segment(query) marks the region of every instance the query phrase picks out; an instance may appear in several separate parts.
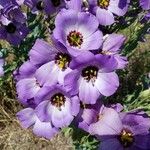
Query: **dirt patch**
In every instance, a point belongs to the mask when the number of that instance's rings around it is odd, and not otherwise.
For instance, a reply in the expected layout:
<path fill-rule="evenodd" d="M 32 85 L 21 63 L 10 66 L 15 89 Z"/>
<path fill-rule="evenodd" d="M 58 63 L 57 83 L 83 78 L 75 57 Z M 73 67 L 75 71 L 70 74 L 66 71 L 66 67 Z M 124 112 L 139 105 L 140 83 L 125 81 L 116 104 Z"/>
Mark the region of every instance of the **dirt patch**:
<path fill-rule="evenodd" d="M 13 122 L 9 124 L 8 123 L 7 126 L 4 126 L 0 127 L 0 149 L 3 150 L 73 150 L 74 148 L 73 146 L 71 137 L 63 137 L 65 136 L 61 133 L 57 135 L 53 138 L 51 140 L 47 140 L 43 138 L 39 138 L 34 135 L 33 135 L 31 130 L 25 130 L 21 128 L 17 122 Z"/>

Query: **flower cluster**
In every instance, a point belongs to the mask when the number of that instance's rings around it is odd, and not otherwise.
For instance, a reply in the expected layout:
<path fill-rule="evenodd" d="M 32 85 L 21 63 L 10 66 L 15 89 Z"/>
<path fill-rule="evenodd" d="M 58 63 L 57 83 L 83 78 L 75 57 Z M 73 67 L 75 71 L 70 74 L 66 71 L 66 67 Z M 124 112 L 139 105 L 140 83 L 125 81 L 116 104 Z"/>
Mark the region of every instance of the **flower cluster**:
<path fill-rule="evenodd" d="M 9 0 L 7 1 L 0 1 L 0 39 L 4 39 L 16 46 L 20 44 L 22 40 L 26 37 L 29 31 L 27 24 L 27 15 L 22 10 L 22 6 L 28 7 L 31 13 L 38 15 L 40 13 L 45 14 L 45 18 L 51 16 L 55 16 L 55 27 L 48 43 L 43 39 L 38 38 L 35 42 L 28 54 L 29 59 L 20 66 L 14 73 L 14 77 L 16 81 L 16 85 L 18 101 L 26 108 L 17 113 L 17 117 L 23 128 L 28 128 L 32 127 L 33 132 L 38 136 L 50 139 L 64 128 L 72 124 L 97 137 L 101 142 L 99 148 L 101 150 L 124 150 L 134 150 L 138 149 L 145 150 L 149 150 L 150 144 L 149 140 L 150 136 L 149 130 L 150 128 L 150 119 L 147 114 L 141 110 L 137 110 L 126 112 L 122 112 L 123 108 L 121 104 L 112 105 L 105 106 L 102 100 L 106 97 L 113 95 L 117 90 L 119 86 L 119 79 L 117 71 L 125 68 L 128 62 L 126 57 L 121 54 L 121 51 L 126 39 L 124 35 L 117 33 L 108 33 L 103 29 L 118 22 L 117 19 L 127 13 L 130 0 L 90 0 L 86 1 L 78 0 Z M 140 0 L 139 2 L 142 9 L 150 11 L 150 0 Z M 4 74 L 3 69 L 4 61 L 0 57 L 0 76 Z"/>

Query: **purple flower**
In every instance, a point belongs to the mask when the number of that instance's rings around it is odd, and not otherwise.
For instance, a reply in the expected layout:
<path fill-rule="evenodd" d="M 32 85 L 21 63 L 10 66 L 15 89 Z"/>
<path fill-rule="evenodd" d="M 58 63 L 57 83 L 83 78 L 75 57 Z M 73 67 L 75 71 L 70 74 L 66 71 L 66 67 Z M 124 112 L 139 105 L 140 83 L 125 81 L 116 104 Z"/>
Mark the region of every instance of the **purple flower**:
<path fill-rule="evenodd" d="M 2 25 L 0 28 L 0 39 L 2 39 L 7 41 L 11 44 L 16 45 L 14 46 L 18 46 L 21 42 L 27 35 L 29 31 L 25 24 L 20 24 L 22 23 L 8 21 L 6 25 Z"/>
<path fill-rule="evenodd" d="M 137 111 L 126 113 L 121 114 L 121 116 L 113 109 L 109 108 L 105 108 L 100 112 L 99 117 L 99 118 L 96 123 L 91 124 L 89 128 L 89 132 L 93 135 L 97 135 L 98 138 L 100 138 L 101 142 L 99 149 L 102 150 L 111 150 L 113 147 L 113 150 L 121 150 L 125 149 L 130 150 L 138 150 L 136 149 L 145 150 L 149 150 L 150 145 L 149 140 L 150 136 L 149 134 L 150 122 L 150 118 L 144 113 L 140 111 Z"/>
<path fill-rule="evenodd" d="M 65 10 L 63 9 L 57 16 L 55 22 L 56 27 L 54 30 L 53 35 L 55 39 L 56 39 L 66 47 L 70 53 L 72 55 L 76 56 L 83 52 L 91 50 L 95 50 L 99 48 L 101 46 L 102 42 L 102 32 L 98 30 L 98 26 L 99 24 L 96 18 L 96 17 L 89 13 L 81 12 L 77 12 L 73 10 Z"/>
<path fill-rule="evenodd" d="M 44 11 L 47 15 L 51 15 L 58 12 L 60 9 L 65 7 L 65 5 L 66 5 L 64 0 L 25 0 L 24 3 L 32 9 L 32 13 L 33 11 L 34 13 L 38 11 Z"/>
<path fill-rule="evenodd" d="M 110 25 L 114 23 L 115 21 L 115 19 L 114 14 L 118 16 L 122 16 L 127 12 L 129 0 L 89 0 L 90 8 L 91 6 L 91 11 L 95 14 L 98 19 L 100 24 L 103 25 Z"/>
<path fill-rule="evenodd" d="M 48 43 L 41 39 L 37 39 L 31 50 L 29 51 L 29 55 L 31 63 L 35 65 L 36 66 L 40 66 L 55 59 L 55 57 L 58 51 L 59 52 L 60 52 L 62 48 L 59 48 L 55 47 L 55 45 L 51 43 L 51 44 Z"/>
<path fill-rule="evenodd" d="M 0 39 L 6 40 L 7 41 L 11 44 L 18 46 L 21 42 L 26 36 L 28 34 L 29 30 L 26 26 L 26 17 L 22 12 L 19 6 L 20 5 L 14 4 L 14 1 L 10 1 L 5 3 L 1 3 L 1 0 L 0 3 L 3 6 L 1 10 L 0 19 L 1 26 L 0 27 Z"/>
<path fill-rule="evenodd" d="M 4 75 L 4 70 L 3 68 L 4 64 L 4 59 L 0 58 L 0 77 Z"/>
<path fill-rule="evenodd" d="M 69 91 L 73 94 L 79 94 L 79 97 L 82 102 L 86 104 L 95 104 L 97 99 L 100 95 L 109 96 L 113 94 L 117 89 L 119 85 L 118 75 L 114 72 L 113 72 L 115 68 L 116 70 L 117 65 L 112 57 L 108 58 L 109 57 L 106 58 L 98 54 L 99 55 L 95 55 L 87 53 L 77 57 L 72 63 L 71 68 L 75 70 L 72 71 L 66 75 L 64 81 L 64 85 L 67 89 Z"/>
<path fill-rule="evenodd" d="M 69 73 L 70 71 L 71 73 L 71 69 L 65 66 L 64 67 L 64 62 L 56 62 L 55 60 L 50 62 L 49 62 L 43 65 L 38 69 L 37 70 L 35 74 L 35 76 L 39 82 L 41 84 L 39 85 L 48 86 L 54 85 L 58 83 L 62 85 L 64 84 L 64 79 L 65 75 Z M 58 57 L 55 59 L 61 59 L 61 56 L 66 58 L 63 59 L 70 59 L 68 58 L 67 57 L 67 55 L 59 54 L 58 53 Z"/>
<path fill-rule="evenodd" d="M 35 110 L 37 114 L 37 115 L 41 121 L 51 121 L 54 126 L 58 128 L 66 127 L 66 126 L 70 125 L 70 124 L 76 115 L 78 114 L 80 105 L 79 100 L 77 96 L 73 96 L 73 97 L 68 93 L 63 88 L 58 85 L 56 86 L 48 87 L 44 87 L 41 91 L 36 97 L 36 101 L 42 101 L 36 108 Z"/>
<path fill-rule="evenodd" d="M 121 47 L 124 43 L 126 38 L 122 35 L 121 34 L 117 34 L 113 33 L 114 34 L 105 35 L 104 37 L 104 41 L 102 46 L 101 49 L 100 53 L 106 57 L 108 56 L 108 57 L 112 56 L 110 57 L 114 57 L 115 60 L 118 65 L 117 69 L 123 69 L 127 64 L 127 58 L 123 56 L 122 56 L 119 54 L 121 50 Z"/>
<path fill-rule="evenodd" d="M 149 10 L 150 8 L 150 0 L 140 0 L 140 6 L 141 6 L 143 10 Z"/>
<path fill-rule="evenodd" d="M 40 66 L 40 68 L 36 71 L 35 75 L 41 85 L 48 86 L 54 85 L 58 83 L 61 84 L 63 84 L 64 80 L 64 76 L 70 72 L 72 70 L 69 68 L 72 58 L 68 53 L 66 49 L 62 46 L 56 44 L 58 43 L 49 44 L 41 40 L 37 40 L 35 44 L 29 53 L 30 59 L 33 64 L 36 65 Z"/>
<path fill-rule="evenodd" d="M 50 86 L 55 85 L 58 83 L 63 85 L 64 81 L 64 76 L 72 70 L 69 67 L 69 66 L 71 59 L 70 55 L 69 55 L 64 47 L 56 45 L 57 44 L 47 44 L 49 43 L 42 41 L 44 40 L 37 39 L 36 42 L 29 53 L 30 61 L 25 62 L 14 74 L 17 81 L 18 81 L 16 85 L 18 97 L 21 103 L 25 105 L 31 105 L 31 101 L 33 104 L 35 103 L 34 98 L 39 91 L 40 91 L 43 86 Z"/>
<path fill-rule="evenodd" d="M 24 109 L 17 113 L 17 117 L 20 122 L 21 126 L 26 129 L 30 127 L 34 128 L 32 129 L 34 134 L 40 137 L 43 137 L 49 139 L 53 137 L 53 136 L 59 132 L 59 129 L 56 128 L 52 126 L 51 122 L 44 122 L 40 121 L 36 114 L 34 109 L 30 108 L 25 108 L 27 109 Z"/>
<path fill-rule="evenodd" d="M 57 58 L 58 54 L 65 54 L 69 56 L 65 56 L 68 57 L 69 57 L 70 54 L 68 54 L 68 52 L 66 48 L 60 43 L 57 40 L 53 39 L 52 38 L 50 43 L 46 42 L 45 41 L 41 39 L 37 39 L 35 43 L 29 53 L 29 55 L 31 63 L 35 65 L 36 66 L 42 66 L 42 65 L 55 60 L 57 62 L 58 62 Z M 65 66 L 69 66 L 70 61 L 68 61 L 69 62 L 65 62 L 68 63 L 63 65 L 61 61 L 60 64 L 62 64 L 63 69 L 65 69 Z M 68 59 L 70 60 L 72 58 Z"/>

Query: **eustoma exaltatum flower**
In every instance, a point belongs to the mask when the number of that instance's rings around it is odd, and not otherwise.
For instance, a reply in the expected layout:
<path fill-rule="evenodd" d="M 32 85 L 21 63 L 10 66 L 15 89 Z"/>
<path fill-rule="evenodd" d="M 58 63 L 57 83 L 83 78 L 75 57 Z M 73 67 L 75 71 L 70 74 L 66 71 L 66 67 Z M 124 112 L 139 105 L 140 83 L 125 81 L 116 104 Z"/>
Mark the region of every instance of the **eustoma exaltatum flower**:
<path fill-rule="evenodd" d="M 43 64 L 37 69 L 36 74 L 36 76 L 40 83 L 41 84 L 45 86 L 56 85 L 54 84 L 60 83 L 58 84 L 63 84 L 64 76 L 72 70 L 69 68 L 72 58 L 68 52 L 63 46 L 59 45 L 56 44 L 58 43 L 53 43 L 53 45 L 49 45 L 44 42 L 37 40 L 36 44 L 35 45 L 29 53 L 31 62 L 36 65 L 38 65 Z M 41 47 L 44 50 L 42 51 L 41 52 Z"/>
<path fill-rule="evenodd" d="M 92 12 L 95 14 L 99 21 L 100 25 L 110 25 L 114 23 L 115 21 L 115 15 L 119 16 L 123 16 L 127 11 L 128 7 L 128 4 L 129 0 L 89 0 L 89 2 Z"/>
<path fill-rule="evenodd" d="M 30 108 L 26 108 L 17 113 L 17 117 L 20 122 L 22 127 L 26 129 L 30 127 L 33 127 L 33 133 L 40 137 L 44 137 L 48 139 L 52 138 L 53 136 L 59 132 L 59 129 L 56 128 L 52 126 L 51 122 L 44 122 L 40 121 L 36 114 L 34 109 Z"/>
<path fill-rule="evenodd" d="M 70 93 L 67 93 L 66 90 L 58 85 L 56 86 L 48 87 L 44 87 L 40 93 L 36 96 L 37 101 L 42 101 L 36 108 L 35 110 L 37 114 L 41 121 L 45 121 L 47 122 L 51 121 L 54 126 L 58 128 L 66 127 L 66 126 L 70 125 L 70 124 L 79 111 L 79 100 L 77 96 L 71 96 Z"/>
<path fill-rule="evenodd" d="M 99 48 L 101 46 L 102 42 L 102 32 L 98 30 L 98 26 L 99 24 L 96 18 L 96 17 L 89 13 L 82 12 L 78 12 L 73 10 L 65 10 L 63 9 L 57 16 L 55 22 L 56 29 L 55 27 L 53 36 L 56 39 L 66 47 L 68 47 L 67 48 L 71 55 L 75 55 L 75 56 L 83 52 L 86 52 L 90 50 L 95 50 Z"/>
<path fill-rule="evenodd" d="M 126 113 L 123 113 L 119 115 L 116 111 L 110 108 L 105 108 L 105 107 L 100 111 L 97 122 L 91 124 L 89 128 L 89 132 L 93 135 L 97 135 L 97 136 L 101 141 L 100 145 L 99 150 L 111 150 L 113 147 L 113 150 L 149 150 L 150 145 L 149 140 L 150 136 L 149 132 L 150 124 L 150 119 L 144 112 L 140 111 L 134 111 Z"/>
<path fill-rule="evenodd" d="M 25 38 L 29 31 L 25 24 L 21 24 L 16 22 L 8 22 L 8 24 L 6 25 L 1 26 L 0 29 L 0 39 L 6 40 L 11 44 L 12 44 L 16 46 L 20 44 L 23 39 Z"/>
<path fill-rule="evenodd" d="M 33 106 L 35 106 L 35 103 L 34 98 L 43 85 L 39 83 L 39 81 L 36 75 L 36 71 L 42 64 L 47 62 L 52 59 L 54 58 L 52 56 L 51 58 L 53 52 L 52 51 L 52 47 L 42 40 L 37 39 L 35 43 L 30 52 L 30 56 L 32 61 L 29 60 L 23 64 L 22 65 L 19 69 L 15 71 L 14 76 L 17 81 L 16 87 L 17 89 L 18 98 L 20 102 L 26 106 L 30 105 L 30 107 Z M 45 56 L 47 56 L 48 60 L 44 56 L 44 61 L 43 63 L 43 59 L 42 55 Z M 39 49 L 41 53 L 38 53 L 38 51 Z M 40 58 L 38 57 L 40 54 Z M 37 59 L 34 59 L 35 58 Z"/>
<path fill-rule="evenodd" d="M 69 68 L 71 60 L 71 57 L 63 46 L 59 46 L 54 43 L 53 44 L 49 44 L 43 40 L 37 39 L 34 45 L 29 53 L 30 60 L 24 63 L 15 74 L 16 79 L 18 80 L 16 85 L 17 89 L 17 92 L 19 100 L 25 105 L 27 105 L 34 102 L 34 98 L 39 91 L 40 91 L 43 86 L 49 86 L 54 85 L 58 83 L 63 85 L 64 80 L 64 76 L 69 72 L 72 70 Z"/>
<path fill-rule="evenodd" d="M 72 92 L 74 94 L 79 94 L 79 97 L 82 102 L 86 104 L 95 104 L 97 99 L 100 95 L 109 96 L 113 94 L 117 89 L 119 85 L 119 82 L 117 74 L 113 71 L 116 69 L 117 65 L 112 57 L 108 58 L 106 58 L 100 55 L 95 55 L 87 53 L 79 56 L 72 62 L 72 67 L 70 68 L 75 69 L 69 73 L 65 76 L 64 83 L 67 90 Z"/>
<path fill-rule="evenodd" d="M 17 6 L 11 3 L 8 3 L 8 5 L 4 5 L 3 9 L 1 10 L 0 19 L 1 26 L 0 29 L 0 39 L 6 40 L 11 44 L 18 46 L 21 42 L 26 36 L 28 34 L 29 30 L 26 26 L 25 21 L 26 23 L 26 18 L 22 12 L 21 11 L 19 6 L 17 4 Z"/>

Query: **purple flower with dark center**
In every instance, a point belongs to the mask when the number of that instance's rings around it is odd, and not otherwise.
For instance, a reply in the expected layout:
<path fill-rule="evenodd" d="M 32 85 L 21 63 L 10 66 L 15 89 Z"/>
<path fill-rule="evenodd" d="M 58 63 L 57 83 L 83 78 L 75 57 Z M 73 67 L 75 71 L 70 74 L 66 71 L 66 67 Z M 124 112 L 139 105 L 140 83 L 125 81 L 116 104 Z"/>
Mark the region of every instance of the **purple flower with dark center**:
<path fill-rule="evenodd" d="M 37 114 L 37 115 L 41 121 L 51 121 L 54 126 L 58 128 L 66 127 L 66 126 L 70 125 L 70 124 L 76 115 L 78 114 L 80 105 L 79 100 L 77 96 L 72 96 L 68 93 L 63 88 L 58 85 L 56 86 L 48 87 L 44 87 L 41 91 L 36 97 L 36 101 L 42 101 L 36 108 L 35 110 Z"/>
<path fill-rule="evenodd" d="M 150 8 L 150 0 L 140 0 L 140 6 L 141 6 L 143 10 L 149 10 Z"/>
<path fill-rule="evenodd" d="M 3 69 L 4 63 L 4 59 L 0 58 L 0 77 L 4 75 L 4 67 Z"/>
<path fill-rule="evenodd" d="M 24 3 L 29 6 L 32 10 L 34 12 L 40 11 L 44 11 L 46 14 L 51 15 L 58 12 L 60 9 L 65 7 L 66 5 L 64 0 L 25 0 Z"/>
<path fill-rule="evenodd" d="M 54 85 L 58 83 L 62 85 L 64 84 L 64 79 L 65 75 L 69 73 L 70 71 L 71 73 L 71 69 L 68 66 L 68 62 L 70 62 L 70 57 L 67 57 L 69 56 L 62 53 L 58 53 L 56 56 L 55 60 L 47 63 L 43 65 L 38 69 L 37 70 L 35 74 L 36 77 L 41 85 L 45 86 L 49 86 Z"/>
<path fill-rule="evenodd" d="M 43 86 L 50 86 L 55 85 L 58 83 L 62 83 L 63 85 L 63 79 L 66 72 L 65 73 L 62 71 L 58 70 L 57 66 L 51 66 L 52 64 L 51 62 L 45 64 L 40 67 L 37 67 L 33 65 L 30 61 L 26 61 L 15 73 L 15 77 L 17 81 L 16 86 L 18 97 L 19 100 L 23 105 L 32 107 L 34 108 L 39 102 L 35 100 L 36 95 L 42 90 Z M 55 72 L 55 70 L 57 71 L 59 72 Z"/>
<path fill-rule="evenodd" d="M 67 10 L 63 9 L 57 16 L 55 21 L 55 25 L 56 27 L 54 30 L 53 35 L 55 39 L 56 39 L 66 47 L 68 47 L 67 48 L 71 55 L 77 56 L 78 55 L 81 53 L 86 52 L 90 50 L 95 50 L 99 48 L 101 46 L 102 42 L 102 32 L 98 30 L 98 26 L 99 24 L 96 18 L 96 17 L 89 13 L 82 12 L 78 12 L 73 10 Z"/>
<path fill-rule="evenodd" d="M 18 69 L 20 70 L 15 71 L 15 77 L 18 82 L 16 83 L 18 97 L 21 102 L 25 105 L 29 106 L 31 102 L 35 103 L 34 98 L 39 91 L 40 91 L 43 86 L 50 86 L 54 85 L 58 83 L 63 85 L 64 76 L 69 72 L 72 70 L 69 68 L 69 64 L 71 60 L 71 57 L 67 53 L 63 47 L 59 47 L 53 44 L 48 44 L 48 43 L 38 39 L 37 38 L 36 42 L 29 53 L 30 59 L 31 60 L 26 62 Z"/>
<path fill-rule="evenodd" d="M 41 40 L 37 40 L 35 44 L 29 53 L 30 58 L 31 62 L 35 65 L 39 65 L 40 66 L 39 70 L 38 68 L 35 75 L 41 85 L 48 86 L 54 85 L 58 83 L 63 85 L 64 76 L 70 72 L 72 70 L 69 68 L 72 58 L 65 48 L 64 47 L 64 46 L 59 45 L 58 46 L 56 42 L 52 44 L 49 44 Z"/>
<path fill-rule="evenodd" d="M 117 69 L 123 69 L 127 64 L 127 58 L 123 56 L 122 56 L 119 54 L 121 50 L 121 48 L 124 43 L 126 38 L 122 35 L 120 34 L 116 34 L 112 33 L 114 34 L 105 35 L 104 37 L 104 41 L 102 46 L 101 49 L 100 53 L 105 57 L 114 57 L 115 60 L 118 65 Z"/>
<path fill-rule="evenodd" d="M 50 43 L 43 41 L 45 40 L 37 39 L 34 45 L 30 51 L 29 54 L 30 59 L 31 63 L 32 63 L 36 66 L 42 66 L 42 65 L 47 63 L 48 62 L 55 60 L 57 63 L 56 57 L 57 59 L 58 54 L 62 54 L 66 55 L 67 58 L 68 56 L 68 60 L 69 58 L 69 54 L 67 54 L 68 52 L 66 48 L 61 44 L 58 41 L 51 39 L 51 42 Z M 66 65 L 68 64 L 69 65 L 69 61 L 68 62 L 68 63 L 66 62 L 67 64 L 64 64 L 62 62 L 62 66 L 64 69 Z"/>
<path fill-rule="evenodd" d="M 110 149 L 117 150 L 149 150 L 150 146 L 149 140 L 150 136 L 149 132 L 150 124 L 150 119 L 145 113 L 141 112 L 133 112 L 125 113 L 120 116 L 114 109 L 108 108 L 103 108 L 100 112 L 97 122 L 94 123 L 90 125 L 89 130 L 90 134 L 95 135 L 101 140 L 99 150 L 112 150 Z"/>
<path fill-rule="evenodd" d="M 71 94 L 79 94 L 79 97 L 82 102 L 86 104 L 95 104 L 97 100 L 100 95 L 109 96 L 113 94 L 117 89 L 119 85 L 119 82 L 117 74 L 113 71 L 116 69 L 117 65 L 112 57 L 108 58 L 109 57 L 105 58 L 103 56 L 99 55 L 95 55 L 91 53 L 87 53 L 77 57 L 72 63 L 71 68 L 75 70 L 72 71 L 66 75 L 64 81 L 64 85 L 67 89 L 69 91 L 73 93 Z"/>
<path fill-rule="evenodd" d="M 52 126 L 51 122 L 44 122 L 40 121 L 36 114 L 34 109 L 30 108 L 25 108 L 27 109 L 24 109 L 17 113 L 17 117 L 20 122 L 21 126 L 26 129 L 30 127 L 32 127 L 33 133 L 38 136 L 41 137 L 43 137 L 49 139 L 51 138 L 59 132 L 59 129 L 58 129 L 53 126 Z"/>
<path fill-rule="evenodd" d="M 29 29 L 25 26 L 27 25 L 16 22 L 7 21 L 7 24 L 6 25 L 2 25 L 0 28 L 0 39 L 6 40 L 7 41 L 11 44 L 15 45 L 16 46 L 20 44 L 22 40 L 26 37 L 29 31 Z"/>
<path fill-rule="evenodd" d="M 98 19 L 100 24 L 103 25 L 110 25 L 114 23 L 115 21 L 115 19 L 114 14 L 118 16 L 124 16 L 128 9 L 128 6 L 129 0 L 89 0 L 89 4 L 91 8 L 91 11 L 95 14 Z"/>

